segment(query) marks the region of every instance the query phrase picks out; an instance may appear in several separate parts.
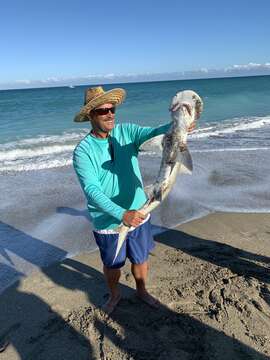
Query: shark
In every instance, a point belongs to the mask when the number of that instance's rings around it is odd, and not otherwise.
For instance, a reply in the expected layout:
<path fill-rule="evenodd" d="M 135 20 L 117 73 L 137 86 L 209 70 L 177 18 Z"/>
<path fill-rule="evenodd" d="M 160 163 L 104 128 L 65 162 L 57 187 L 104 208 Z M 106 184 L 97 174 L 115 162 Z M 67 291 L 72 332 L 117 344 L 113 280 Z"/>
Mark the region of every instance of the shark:
<path fill-rule="evenodd" d="M 144 189 L 148 198 L 147 202 L 138 210 L 146 216 L 159 206 L 168 195 L 172 189 L 178 175 L 183 173 L 188 174 L 192 174 L 193 166 L 192 158 L 187 146 L 188 129 L 192 124 L 197 122 L 203 110 L 203 101 L 197 93 L 191 90 L 185 90 L 176 93 L 173 97 L 169 109 L 172 120 L 171 126 L 167 133 L 163 136 L 162 143 L 162 154 L 160 166 L 157 176 L 154 183 Z M 124 242 L 129 231 L 135 229 L 122 223 L 115 229 L 119 233 L 116 253 L 113 261 L 115 261 Z"/>

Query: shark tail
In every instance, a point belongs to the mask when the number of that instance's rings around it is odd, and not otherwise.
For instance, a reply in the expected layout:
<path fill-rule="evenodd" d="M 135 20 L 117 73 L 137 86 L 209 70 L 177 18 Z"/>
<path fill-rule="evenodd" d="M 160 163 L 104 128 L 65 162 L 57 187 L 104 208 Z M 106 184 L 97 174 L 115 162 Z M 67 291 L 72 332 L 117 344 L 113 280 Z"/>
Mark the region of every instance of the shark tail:
<path fill-rule="evenodd" d="M 115 254 L 113 261 L 113 263 L 114 263 L 118 255 L 125 240 L 128 233 L 131 228 L 123 224 L 121 225 L 120 225 L 118 229 L 119 235 L 118 239 L 117 246 Z"/>

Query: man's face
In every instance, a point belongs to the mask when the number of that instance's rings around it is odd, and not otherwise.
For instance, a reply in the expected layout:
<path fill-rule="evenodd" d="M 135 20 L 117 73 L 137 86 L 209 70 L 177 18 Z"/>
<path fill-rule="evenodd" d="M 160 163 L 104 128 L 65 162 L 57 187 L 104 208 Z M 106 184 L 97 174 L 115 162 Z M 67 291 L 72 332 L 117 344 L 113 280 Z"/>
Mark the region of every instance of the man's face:
<path fill-rule="evenodd" d="M 116 108 L 111 103 L 108 103 L 101 105 L 92 110 L 90 114 L 90 120 L 92 124 L 93 129 L 107 133 L 111 131 L 114 127 L 115 123 L 115 114 L 111 111 L 107 111 L 110 109 L 114 110 Z"/>

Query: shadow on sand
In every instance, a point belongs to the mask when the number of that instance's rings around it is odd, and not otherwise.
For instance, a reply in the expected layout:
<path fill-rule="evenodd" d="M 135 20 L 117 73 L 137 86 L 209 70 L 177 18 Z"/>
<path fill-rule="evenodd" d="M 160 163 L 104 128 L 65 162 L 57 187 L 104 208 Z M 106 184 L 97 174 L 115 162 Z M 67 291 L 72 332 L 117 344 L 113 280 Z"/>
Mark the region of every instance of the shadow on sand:
<path fill-rule="evenodd" d="M 201 259 L 218 266 L 228 268 L 234 273 L 240 276 L 253 277 L 262 282 L 270 284 L 269 268 L 270 264 L 270 258 L 266 256 L 260 255 L 234 247 L 226 244 L 211 240 L 198 238 L 177 230 L 168 230 L 156 236 L 155 241 L 182 251 L 194 257 Z"/>
<path fill-rule="evenodd" d="M 1 313 L 0 318 L 0 347 L 8 341 L 9 345 L 1 354 L 1 359 L 7 359 L 6 355 L 12 346 L 18 355 L 18 359 L 37 360 L 72 359 L 81 360 L 113 358 L 114 359 L 206 359 L 250 359 L 267 360 L 268 357 L 215 329 L 208 326 L 188 315 L 178 313 L 162 305 L 159 311 L 155 311 L 135 299 L 133 289 L 128 286 L 120 285 L 125 298 L 110 319 L 105 318 L 97 308 L 103 303 L 106 292 L 102 273 L 90 266 L 79 262 L 73 259 L 67 259 L 56 264 L 41 270 L 54 284 L 67 289 L 84 292 L 92 305 L 86 310 L 77 311 L 79 304 L 74 304 L 74 309 L 70 309 L 72 315 L 64 319 L 48 304 L 41 298 L 33 293 L 22 291 L 19 286 L 20 281 L 14 284 L 1 295 L 0 302 Z M 44 251 L 48 253 L 57 251 L 55 246 L 51 250 L 51 246 L 3 223 L 7 240 L 16 234 L 16 242 L 23 241 L 23 247 L 2 243 L 2 253 L 13 252 L 18 256 L 31 261 L 31 256 L 26 244 L 31 244 L 31 251 Z M 183 246 L 183 251 L 189 251 L 194 256 L 200 256 L 202 247 L 206 246 L 204 240 L 189 238 L 187 234 L 184 242 L 183 238 L 184 234 L 173 234 L 181 237 L 180 242 L 189 244 L 193 243 L 194 247 Z M 219 255 L 220 244 L 212 244 L 214 249 L 206 260 L 221 264 L 224 260 L 223 256 Z M 158 240 L 170 246 L 175 246 L 164 233 Z M 237 266 L 233 261 L 231 265 L 235 271 L 242 271 L 243 267 Z M 256 268 L 256 275 L 264 278 L 260 268 Z M 59 249 L 59 261 L 64 253 Z M 79 322 L 79 330 L 76 325 L 76 315 Z M 228 246 L 228 251 L 233 252 L 233 248 Z M 14 271 L 11 265 L 4 265 Z M 245 254 L 245 264 L 249 254 Z M 50 291 L 55 291 L 53 285 Z"/>

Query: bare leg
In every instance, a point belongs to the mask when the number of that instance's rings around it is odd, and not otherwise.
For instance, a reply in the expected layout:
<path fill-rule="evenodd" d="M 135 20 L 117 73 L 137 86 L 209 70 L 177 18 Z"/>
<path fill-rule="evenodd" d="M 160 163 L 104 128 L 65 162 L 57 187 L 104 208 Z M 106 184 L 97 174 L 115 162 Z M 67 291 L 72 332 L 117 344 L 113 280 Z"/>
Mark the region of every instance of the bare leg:
<path fill-rule="evenodd" d="M 149 305 L 153 307 L 158 308 L 159 306 L 159 301 L 149 294 L 147 290 L 146 289 L 146 282 L 148 270 L 148 263 L 147 261 L 141 264 L 132 264 L 131 266 L 131 270 L 133 275 L 136 282 L 137 295 L 138 297 Z"/>
<path fill-rule="evenodd" d="M 120 269 L 113 269 L 103 266 L 103 270 L 106 281 L 107 284 L 110 292 L 110 296 L 107 302 L 102 307 L 105 312 L 109 314 L 113 312 L 116 306 L 122 297 L 118 288 L 119 278 L 120 280 L 121 273 Z"/>

